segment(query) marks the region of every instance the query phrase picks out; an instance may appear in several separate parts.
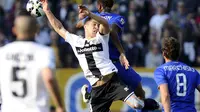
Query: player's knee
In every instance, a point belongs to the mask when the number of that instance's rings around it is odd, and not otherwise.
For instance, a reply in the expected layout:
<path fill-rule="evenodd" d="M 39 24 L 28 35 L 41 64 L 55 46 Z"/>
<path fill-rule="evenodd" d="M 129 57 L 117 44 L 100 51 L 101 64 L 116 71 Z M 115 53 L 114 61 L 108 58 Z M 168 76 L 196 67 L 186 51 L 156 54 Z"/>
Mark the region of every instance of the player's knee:
<path fill-rule="evenodd" d="M 136 88 L 134 92 L 136 96 L 140 98 L 141 99 L 145 99 L 145 92 L 142 87 L 141 83 L 140 83 L 137 88 Z"/>
<path fill-rule="evenodd" d="M 140 99 L 134 94 L 132 95 L 125 101 L 131 108 L 138 109 L 142 109 L 144 106 L 144 101 Z"/>

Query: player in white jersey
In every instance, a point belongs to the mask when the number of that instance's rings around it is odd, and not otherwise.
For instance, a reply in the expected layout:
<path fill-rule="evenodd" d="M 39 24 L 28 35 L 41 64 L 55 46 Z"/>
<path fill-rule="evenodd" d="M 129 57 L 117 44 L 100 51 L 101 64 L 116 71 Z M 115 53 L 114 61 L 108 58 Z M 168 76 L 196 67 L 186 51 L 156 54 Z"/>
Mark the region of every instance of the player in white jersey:
<path fill-rule="evenodd" d="M 50 23 L 57 33 L 61 36 L 71 45 L 74 52 L 79 61 L 79 63 L 83 71 L 86 78 L 92 86 L 91 99 L 90 105 L 91 103 L 91 112 L 109 112 L 109 109 L 113 101 L 119 100 L 123 101 L 133 108 L 141 108 L 144 106 L 144 102 L 136 97 L 134 93 L 127 87 L 122 83 L 116 74 L 117 73 L 117 69 L 113 64 L 109 58 L 108 46 L 109 34 L 110 31 L 109 26 L 106 20 L 96 15 L 91 12 L 83 5 L 79 5 L 79 13 L 88 16 L 84 26 L 85 34 L 85 38 L 76 35 L 68 32 L 63 26 L 59 20 L 57 20 L 48 7 L 48 3 L 47 0 L 41 0 L 43 4 L 43 9 Z"/>
<path fill-rule="evenodd" d="M 15 18 L 14 26 L 13 30 L 17 37 L 17 41 L 6 45 L 0 49 L 0 86 L 2 98 L 2 112 L 49 112 L 49 92 L 50 92 L 53 100 L 58 108 L 57 107 L 57 112 L 64 112 L 60 94 L 54 75 L 55 65 L 55 57 L 52 49 L 36 43 L 34 41 L 34 37 L 37 31 L 37 22 L 34 17 L 30 16 L 28 12 L 22 12 Z"/>

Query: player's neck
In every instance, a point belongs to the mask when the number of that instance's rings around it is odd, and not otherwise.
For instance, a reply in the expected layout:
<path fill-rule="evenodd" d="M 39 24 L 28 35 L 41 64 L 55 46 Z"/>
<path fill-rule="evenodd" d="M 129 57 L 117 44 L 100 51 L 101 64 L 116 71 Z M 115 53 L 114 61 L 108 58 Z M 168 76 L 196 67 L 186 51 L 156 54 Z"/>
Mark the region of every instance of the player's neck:
<path fill-rule="evenodd" d="M 110 8 L 106 8 L 101 11 L 103 12 L 111 12 L 111 9 Z"/>
<path fill-rule="evenodd" d="M 172 60 L 165 58 L 165 62 L 167 63 L 172 61 Z"/>
<path fill-rule="evenodd" d="M 89 40 L 95 38 L 90 35 L 85 34 L 85 38 Z"/>
<path fill-rule="evenodd" d="M 34 37 L 26 36 L 18 36 L 16 40 L 19 41 L 35 41 L 35 38 Z"/>

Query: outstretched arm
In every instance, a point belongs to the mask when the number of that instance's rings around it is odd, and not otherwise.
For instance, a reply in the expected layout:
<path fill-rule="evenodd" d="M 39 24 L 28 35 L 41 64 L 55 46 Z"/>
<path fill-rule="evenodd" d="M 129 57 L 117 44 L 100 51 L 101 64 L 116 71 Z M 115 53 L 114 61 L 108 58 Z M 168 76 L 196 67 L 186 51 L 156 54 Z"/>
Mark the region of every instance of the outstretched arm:
<path fill-rule="evenodd" d="M 66 30 L 63 26 L 61 22 L 55 17 L 51 11 L 48 6 L 48 0 L 39 0 L 42 2 L 43 6 L 43 10 L 45 13 L 49 21 L 53 28 L 59 35 L 65 39 L 66 37 L 65 38 Z"/>
<path fill-rule="evenodd" d="M 103 18 L 99 16 L 98 16 L 90 11 L 89 12 L 88 8 L 82 5 L 79 5 L 79 15 L 81 13 L 85 13 L 85 15 L 95 20 L 100 24 L 99 31 L 101 34 L 108 34 L 110 31 L 108 22 Z"/>
<path fill-rule="evenodd" d="M 126 69 L 128 69 L 129 65 L 129 63 L 125 55 L 124 49 L 123 48 L 121 44 L 119 38 L 118 40 L 118 36 L 117 32 L 121 32 L 119 27 L 115 24 L 112 24 L 112 27 L 110 35 L 111 33 L 111 37 L 112 41 L 120 53 L 120 58 L 119 56 L 120 62 L 123 66 L 125 66 Z"/>

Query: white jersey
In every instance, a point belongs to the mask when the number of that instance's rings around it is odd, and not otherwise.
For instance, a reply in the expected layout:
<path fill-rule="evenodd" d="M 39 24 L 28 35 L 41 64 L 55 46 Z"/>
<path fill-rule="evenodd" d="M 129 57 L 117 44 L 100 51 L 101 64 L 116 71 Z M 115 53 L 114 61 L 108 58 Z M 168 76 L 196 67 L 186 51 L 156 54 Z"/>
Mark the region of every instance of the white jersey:
<path fill-rule="evenodd" d="M 49 96 L 46 88 L 43 82 L 41 71 L 42 69 L 47 67 L 53 69 L 55 68 L 54 55 L 53 50 L 48 47 L 46 47 L 31 41 L 18 41 L 8 44 L 0 49 L 0 86 L 2 98 L 2 112 L 49 112 Z"/>
<path fill-rule="evenodd" d="M 83 71 L 85 76 L 90 83 L 92 85 L 98 81 L 99 79 L 99 77 L 107 75 L 113 72 L 117 72 L 117 69 L 112 62 L 109 57 L 109 49 L 108 44 L 109 38 L 109 34 L 103 35 L 97 33 L 96 37 L 95 37 L 91 39 L 87 39 L 80 36 L 75 35 L 68 32 L 66 32 L 66 42 L 67 42 L 71 45 L 74 52 L 79 61 L 79 63 Z"/>

